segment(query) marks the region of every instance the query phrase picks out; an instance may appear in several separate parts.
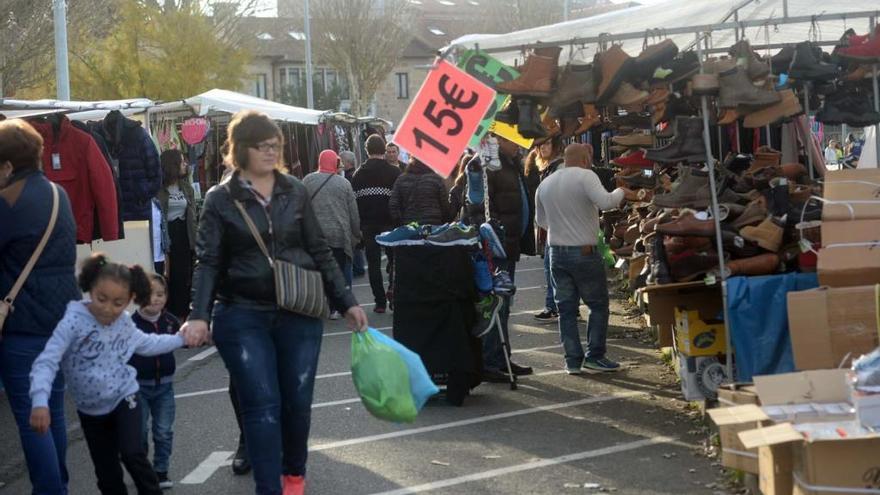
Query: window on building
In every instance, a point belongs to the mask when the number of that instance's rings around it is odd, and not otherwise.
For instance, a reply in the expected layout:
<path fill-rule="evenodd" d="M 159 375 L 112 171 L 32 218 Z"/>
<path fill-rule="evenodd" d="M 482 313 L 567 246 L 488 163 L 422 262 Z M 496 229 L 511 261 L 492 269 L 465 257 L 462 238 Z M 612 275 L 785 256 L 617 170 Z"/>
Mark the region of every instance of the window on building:
<path fill-rule="evenodd" d="M 396 73 L 397 81 L 397 94 L 398 99 L 409 99 L 409 80 L 408 73 Z"/>
<path fill-rule="evenodd" d="M 253 95 L 257 97 L 267 99 L 267 74 L 256 74 L 254 81 L 254 88 Z"/>
<path fill-rule="evenodd" d="M 282 67 L 279 71 L 279 86 L 282 88 L 286 88 L 290 86 L 299 87 L 303 82 L 303 76 L 304 72 L 303 69 L 296 67 Z"/>

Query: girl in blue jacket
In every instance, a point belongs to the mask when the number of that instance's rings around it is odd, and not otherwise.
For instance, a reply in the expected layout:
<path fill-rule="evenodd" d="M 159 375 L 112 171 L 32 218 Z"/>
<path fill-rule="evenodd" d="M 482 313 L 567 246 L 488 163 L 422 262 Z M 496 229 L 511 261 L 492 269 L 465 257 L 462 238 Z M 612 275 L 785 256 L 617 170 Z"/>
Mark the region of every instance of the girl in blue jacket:
<path fill-rule="evenodd" d="M 170 352 L 185 345 L 181 335 L 145 334 L 137 328 L 126 309 L 133 300 L 142 306 L 150 304 L 151 284 L 144 270 L 137 265 L 131 267 L 111 262 L 102 254 L 93 254 L 83 265 L 79 280 L 80 289 L 90 294 L 90 300 L 69 302 L 65 315 L 32 367 L 30 395 L 32 403 L 31 427 L 43 435 L 51 425 L 47 404 L 52 384 L 60 365 L 76 403 L 77 410 L 98 480 L 100 493 L 126 493 L 120 459 L 128 471 L 141 495 L 157 495 L 161 493 L 158 478 L 147 458 L 141 435 L 142 410 L 137 396 L 138 388 L 135 369 L 128 364 L 132 355 L 154 356 Z"/>

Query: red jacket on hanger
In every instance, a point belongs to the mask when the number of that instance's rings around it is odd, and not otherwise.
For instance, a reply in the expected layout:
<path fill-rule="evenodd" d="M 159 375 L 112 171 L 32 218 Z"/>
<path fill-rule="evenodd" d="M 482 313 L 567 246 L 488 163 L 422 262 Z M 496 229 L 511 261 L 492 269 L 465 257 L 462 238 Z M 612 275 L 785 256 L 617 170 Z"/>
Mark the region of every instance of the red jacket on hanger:
<path fill-rule="evenodd" d="M 95 219 L 99 222 L 102 236 L 105 241 L 117 240 L 119 236 L 116 189 L 111 169 L 93 138 L 88 134 L 73 127 L 66 116 L 51 116 L 47 121 L 33 121 L 29 123 L 43 136 L 43 170 L 48 179 L 62 186 L 69 196 L 77 228 L 77 243 L 88 243 L 92 242 Z M 58 119 L 57 131 L 51 119 Z"/>

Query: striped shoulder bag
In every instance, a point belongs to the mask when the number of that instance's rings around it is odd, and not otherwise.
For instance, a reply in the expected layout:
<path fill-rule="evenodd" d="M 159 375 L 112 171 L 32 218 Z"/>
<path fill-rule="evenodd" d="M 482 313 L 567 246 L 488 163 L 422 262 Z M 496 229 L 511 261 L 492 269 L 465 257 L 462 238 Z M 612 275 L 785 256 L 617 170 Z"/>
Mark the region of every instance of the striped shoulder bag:
<path fill-rule="evenodd" d="M 319 271 L 304 269 L 292 263 L 272 258 L 257 228 L 239 200 L 233 200 L 246 223 L 251 233 L 273 270 L 277 304 L 284 310 L 316 318 L 326 318 L 329 314 L 329 305 L 325 296 L 322 276 Z"/>

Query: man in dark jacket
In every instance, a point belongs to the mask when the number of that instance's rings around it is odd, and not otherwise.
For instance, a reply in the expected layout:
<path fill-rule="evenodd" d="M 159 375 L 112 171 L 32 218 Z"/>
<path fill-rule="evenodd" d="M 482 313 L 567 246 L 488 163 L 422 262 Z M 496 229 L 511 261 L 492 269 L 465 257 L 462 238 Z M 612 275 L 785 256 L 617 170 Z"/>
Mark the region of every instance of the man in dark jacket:
<path fill-rule="evenodd" d="M 390 212 L 389 203 L 392 189 L 400 174 L 399 168 L 391 165 L 384 160 L 385 142 L 381 136 L 374 134 L 367 139 L 366 148 L 369 158 L 356 172 L 352 179 L 352 185 L 357 201 L 361 222 L 362 236 L 366 253 L 370 283 L 375 302 L 374 313 L 385 313 L 388 302 L 381 270 L 381 248 L 375 241 L 375 236 L 394 227 Z M 387 257 L 390 268 L 393 262 L 390 250 Z"/>
<path fill-rule="evenodd" d="M 452 214 L 444 181 L 439 175 L 418 160 L 413 160 L 409 165 L 406 172 L 402 174 L 393 187 L 389 205 L 391 216 L 395 226 L 416 222 L 425 225 L 440 225 L 450 220 Z"/>

